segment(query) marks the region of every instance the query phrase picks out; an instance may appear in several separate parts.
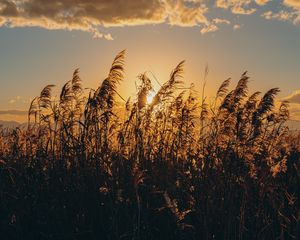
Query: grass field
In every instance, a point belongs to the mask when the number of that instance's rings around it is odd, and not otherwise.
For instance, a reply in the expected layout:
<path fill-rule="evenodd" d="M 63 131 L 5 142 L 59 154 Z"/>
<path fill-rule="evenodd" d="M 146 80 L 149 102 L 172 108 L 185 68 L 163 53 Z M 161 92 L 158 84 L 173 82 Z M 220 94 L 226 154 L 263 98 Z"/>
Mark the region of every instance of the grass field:
<path fill-rule="evenodd" d="M 125 51 L 116 56 L 107 77 L 97 89 L 85 96 L 78 70 L 74 72 L 72 79 L 65 84 L 58 99 L 52 97 L 53 84 L 46 86 L 32 102 L 28 112 L 28 128 L 0 129 L 0 239 L 200 239 L 300 239 L 299 185 L 300 171 L 300 133 L 289 131 L 285 124 L 289 118 L 288 103 L 274 101 L 280 89 L 274 88 L 264 93 L 248 93 L 248 77 L 245 71 L 235 87 L 230 87 L 230 79 L 224 81 L 216 93 L 213 102 L 205 98 L 205 83 L 199 95 L 193 86 L 185 88 L 183 84 L 183 74 L 184 62 L 179 63 L 172 72 L 169 78 L 154 95 L 151 81 L 146 74 L 140 74 L 136 98 L 126 100 L 119 96 L 118 86 L 123 80 Z"/>

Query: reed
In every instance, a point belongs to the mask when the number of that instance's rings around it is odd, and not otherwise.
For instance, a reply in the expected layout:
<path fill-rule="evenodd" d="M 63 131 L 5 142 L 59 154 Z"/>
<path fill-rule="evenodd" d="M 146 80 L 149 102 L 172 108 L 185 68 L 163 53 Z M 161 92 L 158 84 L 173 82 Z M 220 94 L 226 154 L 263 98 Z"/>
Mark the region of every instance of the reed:
<path fill-rule="evenodd" d="M 182 91 L 184 62 L 180 62 L 171 73 L 169 78 L 156 93 L 151 103 L 147 103 L 147 96 L 153 89 L 150 77 L 145 73 L 140 75 L 136 98 L 125 101 L 118 92 L 118 86 L 123 82 L 125 51 L 121 51 L 115 58 L 107 76 L 97 89 L 85 96 L 78 68 L 74 72 L 71 79 L 64 84 L 57 100 L 52 95 L 53 85 L 47 85 L 31 103 L 28 112 L 28 127 L 11 130 L 0 128 L 0 222 L 1 236 L 7 239 L 300 239 L 299 213 L 300 139 L 299 133 L 290 131 L 285 124 L 289 118 L 288 103 L 275 104 L 278 88 L 271 89 L 261 96 L 260 92 L 249 93 L 247 72 L 243 73 L 236 86 L 230 91 L 230 79 L 225 80 L 217 91 L 213 102 L 209 104 L 204 95 L 205 85 L 201 98 L 193 86 Z"/>

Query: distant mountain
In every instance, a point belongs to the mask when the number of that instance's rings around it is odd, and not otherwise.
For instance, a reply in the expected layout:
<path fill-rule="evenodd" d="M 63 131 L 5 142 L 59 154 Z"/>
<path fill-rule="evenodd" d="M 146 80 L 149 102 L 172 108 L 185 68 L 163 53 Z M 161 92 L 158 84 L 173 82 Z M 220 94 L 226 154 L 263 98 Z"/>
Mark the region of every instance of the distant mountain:
<path fill-rule="evenodd" d="M 8 121 L 0 120 L 0 127 L 5 128 L 15 128 L 21 126 L 22 124 L 18 122 L 14 121 Z"/>

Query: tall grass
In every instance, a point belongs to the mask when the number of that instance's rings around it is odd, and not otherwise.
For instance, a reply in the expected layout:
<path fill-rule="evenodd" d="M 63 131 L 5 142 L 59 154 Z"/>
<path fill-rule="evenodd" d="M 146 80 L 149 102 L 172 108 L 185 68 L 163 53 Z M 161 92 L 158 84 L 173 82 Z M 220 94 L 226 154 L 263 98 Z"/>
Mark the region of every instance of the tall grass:
<path fill-rule="evenodd" d="M 27 128 L 14 130 L 0 129 L 0 231 L 2 239 L 299 239 L 300 225 L 299 197 L 300 157 L 300 134 L 289 131 L 285 123 L 289 119 L 288 102 L 282 102 L 278 107 L 274 100 L 280 89 L 274 88 L 262 95 L 259 91 L 249 95 L 247 71 L 243 74 L 235 87 L 230 91 L 230 79 L 224 80 L 212 102 L 208 102 L 203 93 L 201 98 L 193 86 L 182 91 L 184 62 L 180 62 L 171 73 L 169 78 L 156 93 L 151 103 L 147 103 L 147 96 L 153 89 L 150 78 L 144 73 L 139 76 L 140 83 L 135 99 L 125 101 L 118 92 L 118 87 L 123 81 L 125 52 L 121 51 L 115 58 L 107 76 L 98 88 L 85 96 L 78 68 L 74 72 L 72 78 L 63 85 L 59 99 L 52 97 L 53 85 L 47 85 L 29 106 Z"/>

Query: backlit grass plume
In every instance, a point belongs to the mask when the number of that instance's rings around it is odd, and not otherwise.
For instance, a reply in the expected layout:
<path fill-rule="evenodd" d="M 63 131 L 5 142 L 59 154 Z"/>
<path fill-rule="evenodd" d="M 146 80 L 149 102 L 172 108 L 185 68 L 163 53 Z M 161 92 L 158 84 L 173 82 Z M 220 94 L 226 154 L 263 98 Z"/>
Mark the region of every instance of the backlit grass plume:
<path fill-rule="evenodd" d="M 299 211 L 300 149 L 300 132 L 289 130 L 286 123 L 289 118 L 288 102 L 275 100 L 280 89 L 274 87 L 264 94 L 258 91 L 250 93 L 248 88 L 249 76 L 246 71 L 231 89 L 232 78 L 225 80 L 217 90 L 216 95 L 211 98 L 205 96 L 205 86 L 207 82 L 208 68 L 206 68 L 202 92 L 195 86 L 186 87 L 183 79 L 184 61 L 179 63 L 159 89 L 154 89 L 151 79 L 146 73 L 139 75 L 136 88 L 138 93 L 125 101 L 117 89 L 124 79 L 125 51 L 121 51 L 114 59 L 107 76 L 96 89 L 86 93 L 77 68 L 67 80 L 56 98 L 52 91 L 55 85 L 47 85 L 37 97 L 33 99 L 29 107 L 27 128 L 7 129 L 0 126 L 0 235 L 4 239 L 171 239 L 299 239 L 300 219 Z M 152 101 L 148 101 L 149 94 L 155 94 Z"/>

